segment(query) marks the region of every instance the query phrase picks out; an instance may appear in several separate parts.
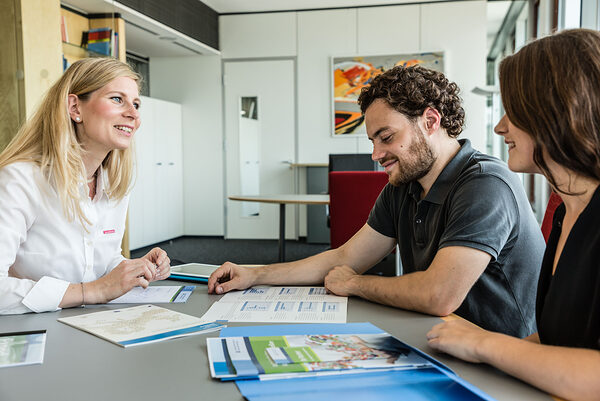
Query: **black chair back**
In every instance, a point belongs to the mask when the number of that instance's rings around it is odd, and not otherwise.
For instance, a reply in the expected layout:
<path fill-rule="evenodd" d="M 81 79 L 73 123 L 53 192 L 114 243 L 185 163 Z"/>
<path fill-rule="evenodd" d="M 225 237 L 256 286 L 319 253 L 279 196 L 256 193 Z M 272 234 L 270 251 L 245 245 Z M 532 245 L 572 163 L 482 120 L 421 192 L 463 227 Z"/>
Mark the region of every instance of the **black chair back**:
<path fill-rule="evenodd" d="M 373 171 L 377 170 L 377 163 L 371 159 L 371 154 L 367 153 L 357 153 L 353 154 L 329 154 L 329 172 L 334 171 Z"/>

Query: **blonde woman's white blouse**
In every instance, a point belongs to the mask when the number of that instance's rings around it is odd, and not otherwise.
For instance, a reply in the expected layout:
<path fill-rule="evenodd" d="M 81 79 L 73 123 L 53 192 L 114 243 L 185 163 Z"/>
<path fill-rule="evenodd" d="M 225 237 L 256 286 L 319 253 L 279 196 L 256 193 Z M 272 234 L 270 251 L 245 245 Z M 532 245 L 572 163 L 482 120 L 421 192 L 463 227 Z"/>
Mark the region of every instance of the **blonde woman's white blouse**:
<path fill-rule="evenodd" d="M 112 270 L 124 259 L 121 255 L 121 242 L 124 230 L 128 201 L 127 197 L 119 201 L 110 200 L 105 190 L 106 179 L 105 172 L 99 171 L 96 194 L 93 200 L 89 199 L 87 186 L 83 179 L 80 187 L 82 198 L 82 209 L 91 224 L 84 229 L 79 220 L 69 221 L 66 217 L 59 197 L 43 176 L 39 167 L 32 163 L 20 162 L 11 164 L 0 169 L 0 314 L 54 311 L 60 309 L 59 305 L 69 284 L 94 281 Z"/>

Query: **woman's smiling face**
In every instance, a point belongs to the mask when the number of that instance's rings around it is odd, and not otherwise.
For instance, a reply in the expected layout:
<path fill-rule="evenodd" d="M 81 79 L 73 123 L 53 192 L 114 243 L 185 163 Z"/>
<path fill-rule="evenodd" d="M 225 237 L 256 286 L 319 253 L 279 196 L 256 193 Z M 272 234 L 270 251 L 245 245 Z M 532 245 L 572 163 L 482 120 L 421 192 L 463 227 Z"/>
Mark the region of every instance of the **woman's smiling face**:
<path fill-rule="evenodd" d="M 81 123 L 77 124 L 77 132 L 79 140 L 84 149 L 91 151 L 99 151 L 107 153 L 114 149 L 126 149 L 130 144 L 132 138 L 140 124 L 140 118 L 139 111 L 140 103 L 138 87 L 136 81 L 128 77 L 118 77 L 104 86 L 90 94 L 88 98 L 79 101 L 79 115 Z"/>
<path fill-rule="evenodd" d="M 500 120 L 494 129 L 495 133 L 504 137 L 505 142 L 508 146 L 509 157 L 508 161 L 508 165 L 511 170 L 516 172 L 531 173 L 542 173 L 534 162 L 533 155 L 535 144 L 532 138 L 529 134 L 513 125 L 505 114 Z"/>

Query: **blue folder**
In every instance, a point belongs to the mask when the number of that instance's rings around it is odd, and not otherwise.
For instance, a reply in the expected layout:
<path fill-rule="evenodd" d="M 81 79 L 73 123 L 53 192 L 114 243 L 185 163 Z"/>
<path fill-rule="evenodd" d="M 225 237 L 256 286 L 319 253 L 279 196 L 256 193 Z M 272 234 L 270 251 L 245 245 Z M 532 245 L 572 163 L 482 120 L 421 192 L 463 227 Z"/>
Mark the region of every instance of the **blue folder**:
<path fill-rule="evenodd" d="M 249 401 L 303 401 L 313 399 L 341 399 L 345 401 L 361 401 L 366 399 L 387 400 L 433 401 L 440 400 L 494 400 L 490 396 L 459 377 L 447 367 L 430 356 L 415 348 L 404 344 L 431 362 L 433 367 L 411 370 L 366 373 L 342 375 L 316 376 L 276 380 L 237 380 L 236 383 L 242 395 Z M 372 334 L 385 332 L 370 323 L 348 323 L 346 324 L 298 324 L 234 327 L 228 327 L 221 330 L 220 337 L 297 335 L 318 334 Z"/>

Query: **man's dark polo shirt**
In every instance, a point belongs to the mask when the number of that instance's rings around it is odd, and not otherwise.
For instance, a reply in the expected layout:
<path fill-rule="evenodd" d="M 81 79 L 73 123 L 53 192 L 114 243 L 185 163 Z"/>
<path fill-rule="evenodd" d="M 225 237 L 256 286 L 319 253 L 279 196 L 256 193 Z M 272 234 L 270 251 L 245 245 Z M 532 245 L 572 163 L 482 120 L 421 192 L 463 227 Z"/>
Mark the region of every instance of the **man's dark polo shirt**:
<path fill-rule="evenodd" d="M 490 263 L 471 289 L 464 301 L 455 313 L 485 329 L 501 332 L 514 336 L 523 337 L 535 332 L 535 306 L 537 282 L 545 245 L 539 225 L 535 219 L 521 183 L 517 175 L 509 171 L 506 165 L 497 159 L 474 150 L 468 140 L 460 140 L 461 149 L 442 171 L 425 198 L 421 200 L 422 187 L 417 181 L 396 187 L 388 183 L 380 195 L 368 218 L 368 225 L 385 236 L 396 238 L 399 245 L 404 273 L 427 270 L 439 249 L 450 246 L 461 246 L 479 249 L 491 255 Z"/>

